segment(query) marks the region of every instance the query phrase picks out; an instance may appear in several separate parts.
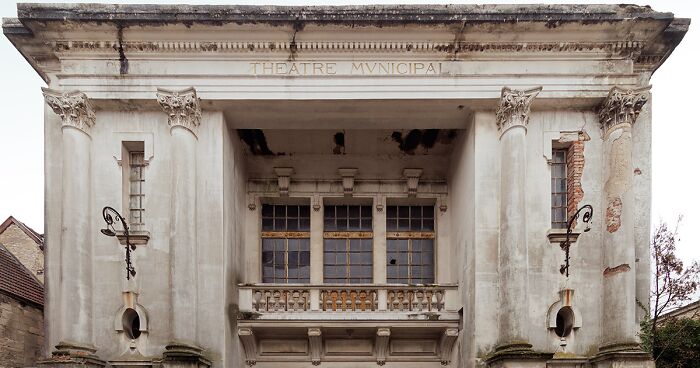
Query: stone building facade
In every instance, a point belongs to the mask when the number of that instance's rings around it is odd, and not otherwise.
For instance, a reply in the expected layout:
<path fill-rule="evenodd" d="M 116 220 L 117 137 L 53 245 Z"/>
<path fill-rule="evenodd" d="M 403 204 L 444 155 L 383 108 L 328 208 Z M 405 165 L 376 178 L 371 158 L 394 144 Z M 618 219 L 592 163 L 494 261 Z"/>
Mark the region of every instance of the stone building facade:
<path fill-rule="evenodd" d="M 647 300 L 649 279 L 651 97 L 650 78 L 683 38 L 690 20 L 632 5 L 552 5 L 299 7 L 18 4 L 18 19 L 4 19 L 3 32 L 45 80 L 47 351 L 45 366 L 91 365 L 189 367 L 484 367 L 651 367 L 654 363 L 639 348 L 636 334 L 643 311 L 634 300 Z M 124 235 L 116 224 L 116 238 L 103 235 L 102 207 L 113 206 L 127 218 L 136 249 L 130 254 L 136 276 L 124 271 Z M 566 255 L 561 248 L 569 218 L 584 205 L 592 205 L 593 222 L 583 215 L 568 240 L 575 241 Z"/>
<path fill-rule="evenodd" d="M 31 273 L 7 248 L 0 244 L 0 367 L 7 368 L 27 367 L 34 366 L 44 356 L 43 289 L 41 284 Z"/>
<path fill-rule="evenodd" d="M 42 283 L 44 278 L 44 257 L 43 248 L 44 250 L 43 236 L 32 229 L 12 216 L 9 216 L 0 226 L 0 244 L 2 244 Z"/>

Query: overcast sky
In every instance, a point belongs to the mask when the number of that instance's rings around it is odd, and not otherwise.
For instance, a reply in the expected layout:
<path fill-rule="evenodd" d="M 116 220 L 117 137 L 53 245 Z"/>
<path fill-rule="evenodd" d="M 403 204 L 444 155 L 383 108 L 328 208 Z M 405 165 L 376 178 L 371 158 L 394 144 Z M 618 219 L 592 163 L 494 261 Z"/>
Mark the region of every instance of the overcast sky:
<path fill-rule="evenodd" d="M 639 2 L 640 5 L 650 5 L 657 11 L 673 12 L 677 17 L 693 18 L 699 24 L 693 24 L 681 44 L 652 78 L 653 108 L 653 171 L 652 221 L 655 225 L 661 220 L 674 223 L 679 215 L 683 215 L 680 231 L 679 253 L 684 260 L 700 259 L 700 201 L 698 195 L 700 128 L 698 117 L 700 70 L 695 70 L 700 54 L 700 1 L 659 0 Z M 0 72 L 0 104 L 1 109 L 0 130 L 0 222 L 11 214 L 38 231 L 43 232 L 43 101 L 40 88 L 45 84 L 5 37 L 0 38 L 0 58 L 2 65 Z M 160 3 L 227 4 L 327 5 L 413 3 L 463 3 L 463 1 L 342 1 L 217 1 L 108 1 L 92 0 L 79 2 L 102 3 Z M 16 7 L 12 1 L 1 1 L 0 17 L 16 17 Z M 479 1 L 476 3 L 571 3 L 566 1 Z M 619 3 L 620 1 L 597 0 L 590 2 L 582 0 L 578 3 Z M 34 0 L 30 2 L 53 2 Z"/>

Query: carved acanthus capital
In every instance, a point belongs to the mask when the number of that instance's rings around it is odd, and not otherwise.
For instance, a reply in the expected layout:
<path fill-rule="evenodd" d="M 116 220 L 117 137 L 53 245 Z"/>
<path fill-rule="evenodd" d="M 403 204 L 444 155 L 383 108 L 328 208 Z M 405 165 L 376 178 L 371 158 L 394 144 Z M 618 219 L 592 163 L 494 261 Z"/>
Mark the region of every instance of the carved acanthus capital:
<path fill-rule="evenodd" d="M 53 111 L 61 117 L 62 121 L 62 126 L 67 126 L 74 127 L 88 134 L 90 129 L 95 123 L 95 115 L 94 110 L 86 94 L 78 91 L 66 92 L 62 92 L 46 88 L 42 88 L 42 90 L 46 103 L 51 107 Z"/>
<path fill-rule="evenodd" d="M 533 101 L 543 87 L 539 87 L 527 90 L 515 90 L 507 87 L 503 87 L 500 100 L 499 107 L 496 113 L 498 127 L 501 135 L 510 128 L 516 126 L 520 126 L 527 127 L 529 119 L 530 108 Z"/>
<path fill-rule="evenodd" d="M 650 98 L 650 91 L 651 85 L 639 88 L 631 89 L 624 89 L 617 87 L 613 87 L 606 98 L 599 107 L 598 114 L 604 137 L 616 127 L 625 126 L 632 126 L 635 122 L 642 108 Z"/>
<path fill-rule="evenodd" d="M 161 89 L 157 89 L 157 98 L 158 102 L 168 116 L 168 123 L 171 129 L 176 126 L 180 126 L 189 130 L 196 136 L 198 127 L 201 121 L 201 114 L 200 101 L 194 88 L 191 87 L 181 91 L 172 91 Z"/>

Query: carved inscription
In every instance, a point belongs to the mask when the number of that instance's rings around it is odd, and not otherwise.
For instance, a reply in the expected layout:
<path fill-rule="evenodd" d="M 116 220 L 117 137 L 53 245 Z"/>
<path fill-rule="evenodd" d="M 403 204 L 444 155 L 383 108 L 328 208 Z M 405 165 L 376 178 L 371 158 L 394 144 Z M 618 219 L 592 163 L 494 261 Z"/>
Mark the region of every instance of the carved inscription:
<path fill-rule="evenodd" d="M 340 75 L 364 75 L 368 76 L 375 75 L 438 75 L 443 73 L 441 62 L 250 62 L 250 73 L 254 75 L 297 76 L 317 76 Z"/>

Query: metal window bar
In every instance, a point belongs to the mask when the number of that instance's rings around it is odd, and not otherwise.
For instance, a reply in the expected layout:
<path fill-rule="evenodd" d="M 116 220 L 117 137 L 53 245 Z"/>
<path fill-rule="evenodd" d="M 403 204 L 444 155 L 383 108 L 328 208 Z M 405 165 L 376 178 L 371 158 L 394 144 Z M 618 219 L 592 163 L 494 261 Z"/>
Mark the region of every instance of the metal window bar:
<path fill-rule="evenodd" d="M 145 181 L 145 170 L 144 151 L 133 151 L 129 153 L 129 223 L 136 231 L 144 225 L 145 201 L 144 185 Z"/>
<path fill-rule="evenodd" d="M 387 206 L 387 282 L 392 283 L 419 284 L 429 284 L 434 283 L 435 277 L 434 267 L 435 263 L 434 242 L 435 235 L 434 228 L 434 206 Z"/>
<path fill-rule="evenodd" d="M 551 225 L 553 229 L 563 229 L 567 227 L 567 159 L 568 149 L 553 149 L 552 155 L 551 172 Z"/>

